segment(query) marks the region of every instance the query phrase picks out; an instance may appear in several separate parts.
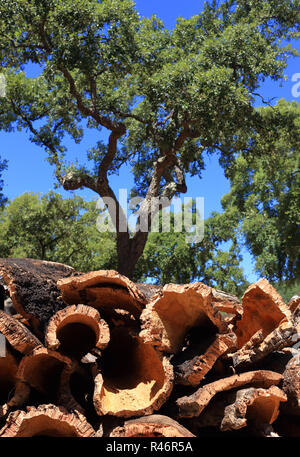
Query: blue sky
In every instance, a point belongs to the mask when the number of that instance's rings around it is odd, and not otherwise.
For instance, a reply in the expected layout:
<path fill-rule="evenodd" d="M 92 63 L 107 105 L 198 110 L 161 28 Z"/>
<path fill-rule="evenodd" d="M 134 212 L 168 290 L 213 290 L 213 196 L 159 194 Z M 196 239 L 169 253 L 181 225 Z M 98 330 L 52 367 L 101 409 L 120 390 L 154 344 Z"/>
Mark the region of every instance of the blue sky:
<path fill-rule="evenodd" d="M 5 182 L 4 193 L 10 200 L 25 192 L 38 192 L 45 193 L 54 188 L 55 180 L 53 176 L 53 169 L 46 160 L 46 154 L 42 149 L 29 142 L 28 135 L 24 132 L 5 133 L 1 132 L 1 144 L 0 155 L 9 160 L 8 169 L 3 176 Z M 223 170 L 219 166 L 217 158 L 213 156 L 206 158 L 206 168 L 202 175 L 202 179 L 196 178 L 187 178 L 188 189 L 187 196 L 192 197 L 200 196 L 205 198 L 205 217 L 209 216 L 212 211 L 221 211 L 220 199 L 230 188 L 228 180 L 224 176 Z M 154 14 L 161 18 L 169 29 L 174 27 L 177 17 L 189 17 L 200 12 L 205 1 L 194 0 L 136 0 L 136 8 L 142 16 L 150 16 Z M 281 98 L 293 100 L 292 90 L 293 84 L 292 75 L 300 72 L 300 58 L 290 58 L 286 72 L 287 80 L 281 84 L 269 80 L 265 81 L 260 92 L 267 99 L 275 98 L 274 103 Z M 78 157 L 81 162 L 85 160 L 85 155 L 87 147 L 93 146 L 95 142 L 95 136 L 89 133 L 79 146 L 70 143 L 70 150 L 67 157 Z M 112 177 L 111 182 L 116 193 L 119 188 L 129 188 L 133 182 L 128 169 L 124 167 L 118 176 Z M 249 281 L 255 281 L 258 277 L 253 272 L 250 256 L 244 251 L 244 258 L 243 265 Z M 76 193 L 87 199 L 91 199 L 97 196 L 87 189 Z M 35 76 L 38 70 L 34 67 L 29 67 L 28 76 Z M 56 190 L 66 197 L 71 195 L 64 191 L 61 188 Z M 299 43 L 292 44 L 300 50 Z M 300 101 L 300 97 L 295 100 Z"/>

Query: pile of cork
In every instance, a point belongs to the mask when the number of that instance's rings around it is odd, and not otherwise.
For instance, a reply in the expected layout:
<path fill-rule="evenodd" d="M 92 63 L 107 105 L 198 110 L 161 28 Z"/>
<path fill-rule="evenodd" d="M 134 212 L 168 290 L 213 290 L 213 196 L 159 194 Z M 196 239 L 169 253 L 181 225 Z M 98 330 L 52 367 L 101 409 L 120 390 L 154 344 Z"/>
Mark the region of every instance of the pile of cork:
<path fill-rule="evenodd" d="M 300 436 L 300 296 L 294 296 L 287 305 L 265 278 L 248 287 L 241 301 L 236 297 L 198 282 L 186 285 L 169 284 L 163 287 L 146 284 L 136 284 L 113 270 L 102 270 L 83 274 L 66 265 L 30 259 L 0 259 L 0 437 L 56 436 L 99 437 L 181 437 L 230 435 L 253 436 Z"/>

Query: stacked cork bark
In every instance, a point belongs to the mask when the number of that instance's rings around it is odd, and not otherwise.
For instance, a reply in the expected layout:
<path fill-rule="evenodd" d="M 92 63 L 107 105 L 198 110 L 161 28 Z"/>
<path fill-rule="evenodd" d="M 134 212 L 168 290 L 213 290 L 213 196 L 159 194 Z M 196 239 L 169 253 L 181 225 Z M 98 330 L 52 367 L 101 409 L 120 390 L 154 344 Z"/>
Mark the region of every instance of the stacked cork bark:
<path fill-rule="evenodd" d="M 261 436 L 300 436 L 300 327 L 300 297 L 296 296 L 286 305 L 273 287 L 264 278 L 250 286 L 240 301 L 235 297 L 199 282 L 187 285 L 170 284 L 163 287 L 136 283 L 110 269 L 81 274 L 66 265 L 29 259 L 0 259 L 1 297 L 7 291 L 13 303 L 14 314 L 0 310 L 0 332 L 6 343 L 5 357 L 0 357 L 0 437 L 56 436 L 99 437 L 183 437 L 228 435 Z"/>

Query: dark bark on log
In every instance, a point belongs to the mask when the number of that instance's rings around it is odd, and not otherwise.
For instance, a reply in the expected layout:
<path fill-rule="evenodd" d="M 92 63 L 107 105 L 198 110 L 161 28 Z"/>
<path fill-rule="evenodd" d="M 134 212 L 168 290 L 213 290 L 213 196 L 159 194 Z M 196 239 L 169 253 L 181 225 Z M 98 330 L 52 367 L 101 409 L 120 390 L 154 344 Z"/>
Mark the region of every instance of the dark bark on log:
<path fill-rule="evenodd" d="M 76 273 L 74 269 L 68 266 L 58 263 L 29 259 L 0 259 L 0 273 L 7 285 L 15 308 L 21 315 L 30 320 L 36 331 L 43 330 L 45 326 L 53 314 L 66 306 L 60 296 L 61 294 L 56 284 L 59 279 L 68 277 Z"/>
<path fill-rule="evenodd" d="M 231 333 L 229 334 L 221 335 L 217 335 L 212 343 L 203 354 L 194 347 L 194 351 L 200 354 L 180 364 L 175 366 L 175 382 L 179 384 L 197 386 L 214 365 L 218 358 L 220 357 L 230 350 L 236 348 L 236 338 L 235 334 Z"/>
<path fill-rule="evenodd" d="M 31 333 L 29 329 L 18 320 L 14 317 L 7 314 L 0 310 L 0 332 L 3 334 L 14 349 L 24 354 L 28 354 L 34 349 L 42 345 L 38 338 Z"/>

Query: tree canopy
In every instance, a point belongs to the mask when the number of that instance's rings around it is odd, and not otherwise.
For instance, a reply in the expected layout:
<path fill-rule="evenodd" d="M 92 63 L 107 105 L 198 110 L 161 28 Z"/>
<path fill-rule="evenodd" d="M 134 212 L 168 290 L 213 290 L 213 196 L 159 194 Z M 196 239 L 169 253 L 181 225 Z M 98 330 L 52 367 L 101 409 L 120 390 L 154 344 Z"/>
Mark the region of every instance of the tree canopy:
<path fill-rule="evenodd" d="M 287 102 L 281 99 L 277 105 L 261 108 L 260 113 L 267 127 L 262 134 L 255 134 L 249 142 L 249 150 L 240 153 L 226 172 L 231 182 L 231 188 L 229 193 L 222 198 L 222 205 L 225 211 L 220 217 L 229 218 L 233 221 L 233 225 L 236 229 L 235 236 L 243 242 L 255 260 L 256 272 L 272 281 L 295 280 L 300 277 L 300 104 L 296 102 Z"/>
<path fill-rule="evenodd" d="M 26 193 L 14 199 L 0 212 L 0 257 L 27 257 L 64 263 L 72 266 L 79 271 L 87 271 L 114 267 L 116 263 L 116 256 L 115 241 L 111 233 L 99 233 L 96 228 L 96 219 L 99 212 L 95 202 L 84 202 L 82 198 L 77 196 L 67 199 L 62 198 L 59 194 L 52 192 L 42 196 L 38 194 Z"/>
<path fill-rule="evenodd" d="M 131 237 L 129 228 L 123 232 L 117 227 L 118 270 L 122 273 L 132 276 L 136 264 L 144 249 L 149 233 L 139 230 L 139 222 L 145 218 L 151 226 L 151 198 L 165 196 L 169 200 L 179 193 L 187 191 L 185 175 L 201 175 L 204 166 L 203 151 L 218 152 L 221 164 L 226 168 L 230 165 L 234 152 L 242 148 L 253 128 L 263 128 L 261 113 L 253 109 L 261 81 L 268 77 L 277 80 L 282 77 L 288 56 L 295 54 L 295 49 L 281 43 L 299 35 L 300 25 L 300 0 L 231 0 L 207 3 L 202 12 L 188 19 L 179 18 L 173 31 L 166 29 L 160 19 L 154 16 L 149 19 L 140 17 L 131 0 L 0 0 L 0 66 L 7 79 L 6 97 L 0 100 L 0 128 L 8 131 L 14 128 L 27 130 L 30 134 L 30 140 L 46 150 L 59 182 L 67 191 L 87 187 L 103 197 L 111 197 L 116 205 L 115 220 L 126 224 L 125 215 L 109 183 L 110 175 L 117 172 L 124 163 L 131 164 L 136 183 L 131 195 L 142 196 L 136 232 Z M 77 143 L 81 141 L 86 129 L 103 130 L 108 140 L 99 140 L 78 163 L 69 164 L 65 139 L 70 137 Z M 27 63 L 39 64 L 42 73 L 35 78 L 26 77 Z"/>

